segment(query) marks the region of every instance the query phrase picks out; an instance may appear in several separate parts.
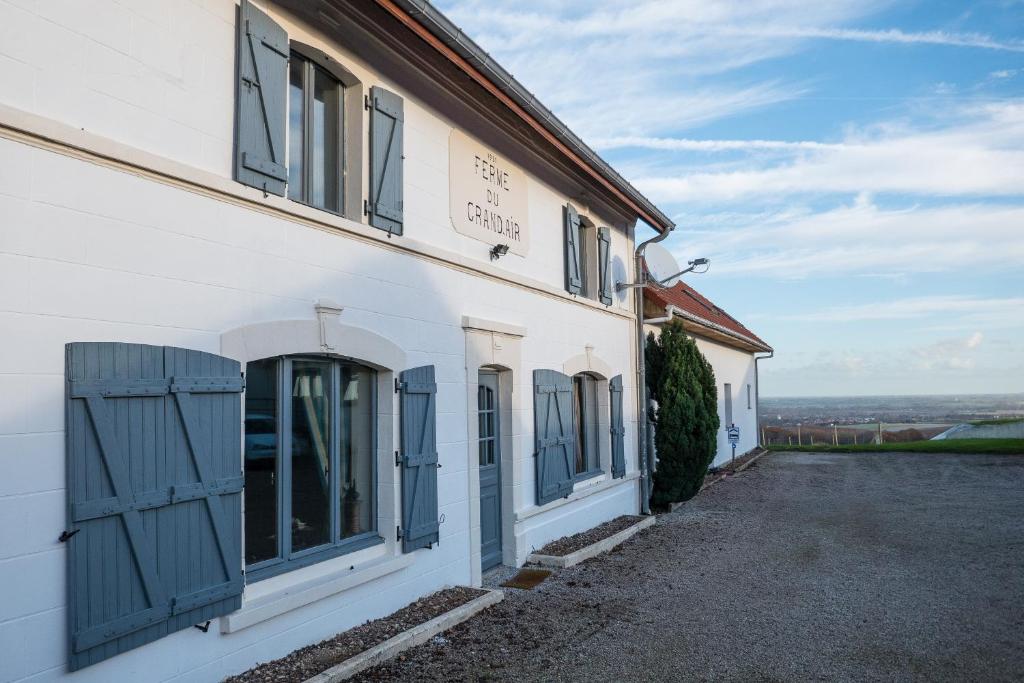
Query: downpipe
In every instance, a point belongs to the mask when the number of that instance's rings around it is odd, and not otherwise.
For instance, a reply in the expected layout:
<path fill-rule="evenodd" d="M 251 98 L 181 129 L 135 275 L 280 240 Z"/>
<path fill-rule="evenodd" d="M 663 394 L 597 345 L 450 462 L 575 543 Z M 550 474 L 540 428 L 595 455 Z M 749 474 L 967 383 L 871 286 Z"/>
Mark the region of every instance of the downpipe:
<path fill-rule="evenodd" d="M 755 356 L 755 421 L 756 437 L 760 446 L 766 449 L 767 445 L 763 443 L 762 430 L 760 420 L 760 411 L 759 390 L 760 386 L 759 377 L 759 361 L 765 359 L 771 359 L 774 355 L 774 348 L 765 356 Z"/>
<path fill-rule="evenodd" d="M 637 379 L 638 462 L 640 471 L 640 509 L 642 514 L 646 515 L 650 514 L 651 479 L 653 449 L 648 448 L 648 422 L 646 374 L 645 369 L 644 302 L 644 286 L 638 286 L 634 288 L 636 323 Z M 636 247 L 634 259 L 634 272 L 638 283 L 646 283 L 646 270 L 643 257 L 644 251 L 649 244 L 659 242 L 667 238 L 671 229 L 660 232 L 654 237 L 643 242 Z"/>

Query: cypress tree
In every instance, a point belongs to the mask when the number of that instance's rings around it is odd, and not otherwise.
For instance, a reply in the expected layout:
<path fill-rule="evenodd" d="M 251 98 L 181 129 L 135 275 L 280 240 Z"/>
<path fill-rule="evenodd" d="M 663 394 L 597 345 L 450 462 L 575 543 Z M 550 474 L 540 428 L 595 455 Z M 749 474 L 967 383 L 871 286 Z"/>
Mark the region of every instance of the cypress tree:
<path fill-rule="evenodd" d="M 664 507 L 673 502 L 688 500 L 698 492 L 708 467 L 714 458 L 717 446 L 717 432 L 720 425 L 717 409 L 717 389 L 713 370 L 692 339 L 687 336 L 681 321 L 672 320 L 663 327 L 660 338 L 649 335 L 645 355 L 648 384 L 652 396 L 657 402 L 655 441 L 658 461 L 653 479 L 652 506 Z"/>

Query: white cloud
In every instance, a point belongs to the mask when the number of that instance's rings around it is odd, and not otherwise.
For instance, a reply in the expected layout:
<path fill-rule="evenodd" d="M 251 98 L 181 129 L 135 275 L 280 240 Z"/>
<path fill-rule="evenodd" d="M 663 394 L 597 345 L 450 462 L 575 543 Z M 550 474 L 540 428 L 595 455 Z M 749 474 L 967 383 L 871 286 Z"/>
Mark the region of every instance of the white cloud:
<path fill-rule="evenodd" d="M 1024 207 L 976 203 L 894 209 L 881 209 L 866 195 L 851 204 L 820 212 L 799 212 L 789 209 L 776 215 L 758 214 L 747 217 L 729 216 L 724 223 L 704 231 L 690 229 L 691 217 L 683 216 L 670 244 L 682 262 L 699 255 L 712 258 L 711 272 L 718 276 L 756 275 L 781 279 L 796 279 L 816 276 L 835 277 L 853 274 L 873 275 L 942 272 L 972 273 L 982 269 L 1018 269 L 1024 261 Z M 705 217 L 692 217 L 699 228 Z"/>
<path fill-rule="evenodd" d="M 909 355 L 913 366 L 918 370 L 924 372 L 942 369 L 957 371 L 973 370 L 978 362 L 975 352 L 982 343 L 983 336 L 979 331 L 966 338 L 949 339 L 909 349 Z"/>
<path fill-rule="evenodd" d="M 806 3 L 795 0 L 736 1 L 709 3 L 696 0 L 599 0 L 585 4 L 560 0 L 495 3 L 490 0 L 441 1 L 440 7 L 584 139 L 622 135 L 647 136 L 704 123 L 718 118 L 798 97 L 807 91 L 806 84 L 764 80 L 756 82 L 718 79 L 712 84 L 701 77 L 721 74 L 796 51 L 803 38 L 760 34 L 754 29 L 777 22 L 815 27 L 834 26 L 865 17 L 881 3 L 877 1 L 836 0 L 826 3 Z"/>
<path fill-rule="evenodd" d="M 602 150 L 622 148 L 638 148 L 669 151 L 714 152 L 752 151 L 765 150 L 774 151 L 825 150 L 845 148 L 844 144 L 834 144 L 811 141 L 789 141 L 753 139 L 749 140 L 705 140 L 681 138 L 626 136 L 593 139 L 590 144 L 596 149 Z"/>
<path fill-rule="evenodd" d="M 827 3 L 808 3 L 797 0 L 763 0 L 756 2 L 702 2 L 694 0 L 609 0 L 590 2 L 583 12 L 576 3 L 521 1 L 512 10 L 487 0 L 454 4 L 449 12 L 463 27 L 478 26 L 483 32 L 511 38 L 513 48 L 540 44 L 553 34 L 581 38 L 598 37 L 602 38 L 647 36 L 662 37 L 667 35 L 682 39 L 706 36 L 734 39 L 804 40 L 809 39 L 883 43 L 940 45 L 1019 52 L 1024 50 L 1022 41 L 1002 41 L 981 33 L 959 33 L 939 30 L 912 32 L 895 29 L 855 29 L 836 26 L 874 11 L 884 3 L 832 0 Z"/>
<path fill-rule="evenodd" d="M 992 355 L 982 332 L 976 332 L 968 336 L 948 337 L 925 343 L 897 345 L 889 348 L 831 348 L 814 351 L 789 348 L 779 350 L 773 362 L 762 366 L 763 396 L 770 390 L 772 395 L 857 395 L 952 393 L 992 393 L 1021 391 L 1020 348 L 997 356 Z"/>
<path fill-rule="evenodd" d="M 864 29 L 848 27 L 893 3 L 889 0 L 836 0 L 809 3 L 803 0 L 722 0 L 596 0 L 586 3 L 569 0 L 523 0 L 499 3 L 492 0 L 441 0 L 439 7 L 584 138 L 626 135 L 647 136 L 685 128 L 751 109 L 797 97 L 807 91 L 806 84 L 771 81 L 708 84 L 700 78 L 722 74 L 802 50 L 815 40 L 938 45 L 1008 51 L 1024 51 L 1024 41 L 1000 41 L 984 34 L 937 31 L 908 32 L 897 29 Z"/>
<path fill-rule="evenodd" d="M 953 316 L 960 318 L 962 314 L 977 316 L 1006 317 L 1007 322 L 1015 326 L 1024 325 L 1024 318 L 1021 313 L 1024 309 L 1024 297 L 998 298 L 986 298 L 962 295 L 938 295 L 913 297 L 848 306 L 836 306 L 821 310 L 802 313 L 773 316 L 778 319 L 794 321 L 819 322 L 855 322 L 879 320 L 909 320 L 936 316 L 941 317 Z M 976 348 L 982 341 L 982 332 L 975 332 L 968 340 L 968 348 Z"/>
<path fill-rule="evenodd" d="M 767 196 L 782 197 L 798 194 L 880 192 L 948 196 L 992 195 L 1018 196 L 1024 193 L 1024 131 L 1024 101 L 1010 101 L 969 107 L 958 112 L 957 120 L 937 129 L 921 132 L 895 122 L 850 134 L 840 144 L 815 146 L 794 144 L 795 157 L 774 165 L 762 166 L 757 161 L 726 170 L 688 172 L 659 168 L 658 175 L 635 177 L 635 184 L 655 199 L 666 203 L 727 201 Z M 733 141 L 705 141 L 713 151 Z M 670 149 L 673 143 L 663 139 L 657 144 Z M 689 143 L 678 141 L 680 149 Z"/>
<path fill-rule="evenodd" d="M 942 31 L 908 32 L 896 29 L 866 30 L 835 28 L 821 28 L 802 26 L 766 26 L 736 28 L 734 35 L 748 35 L 769 36 L 783 38 L 804 38 L 881 43 L 921 44 L 976 48 L 1017 52 L 1024 52 L 1024 44 L 1020 41 L 1000 41 L 981 33 L 954 33 Z M 722 34 L 729 35 L 727 27 Z"/>

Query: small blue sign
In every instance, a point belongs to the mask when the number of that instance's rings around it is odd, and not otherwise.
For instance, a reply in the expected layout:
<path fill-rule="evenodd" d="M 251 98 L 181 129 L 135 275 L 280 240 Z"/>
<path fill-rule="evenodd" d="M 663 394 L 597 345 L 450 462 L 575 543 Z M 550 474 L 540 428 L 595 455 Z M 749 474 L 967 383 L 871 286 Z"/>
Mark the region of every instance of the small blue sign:
<path fill-rule="evenodd" d="M 728 439 L 731 444 L 737 444 L 740 438 L 740 433 L 739 428 L 734 425 L 727 429 Z"/>

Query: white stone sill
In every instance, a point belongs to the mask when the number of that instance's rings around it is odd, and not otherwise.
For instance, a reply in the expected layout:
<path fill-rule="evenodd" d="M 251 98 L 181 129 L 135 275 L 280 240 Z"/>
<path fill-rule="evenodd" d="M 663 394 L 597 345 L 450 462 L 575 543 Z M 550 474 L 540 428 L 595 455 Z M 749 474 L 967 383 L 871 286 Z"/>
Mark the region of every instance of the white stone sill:
<path fill-rule="evenodd" d="M 630 309 L 603 305 L 596 301 L 572 295 L 547 283 L 405 236 L 388 237 L 384 232 L 365 224 L 274 195 L 266 197 L 258 190 L 243 185 L 229 178 L 163 157 L 49 118 L 0 103 L 0 138 L 10 139 L 184 189 L 218 200 L 231 203 L 320 229 L 338 232 L 392 251 L 403 252 L 459 270 L 476 274 L 606 314 L 634 321 L 635 316 Z"/>
<path fill-rule="evenodd" d="M 535 506 L 516 513 L 515 522 L 518 523 L 539 515 L 599 493 L 607 491 L 618 486 L 624 485 L 639 478 L 639 472 L 635 471 L 626 474 L 623 478 L 615 479 L 596 480 L 592 483 L 584 482 L 567 497 L 546 504 L 542 506 Z"/>
<path fill-rule="evenodd" d="M 408 567 L 414 562 L 414 554 L 403 554 L 398 556 L 386 555 L 354 565 L 344 557 L 336 559 L 342 562 L 329 561 L 321 564 L 330 566 L 328 570 L 305 576 L 303 570 L 281 575 L 246 587 L 242 607 L 233 613 L 220 617 L 220 632 L 224 634 L 235 632 Z M 284 585 L 274 579 L 293 579 Z M 316 569 L 317 564 L 303 569 Z"/>

